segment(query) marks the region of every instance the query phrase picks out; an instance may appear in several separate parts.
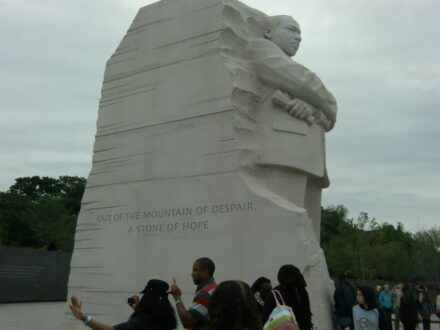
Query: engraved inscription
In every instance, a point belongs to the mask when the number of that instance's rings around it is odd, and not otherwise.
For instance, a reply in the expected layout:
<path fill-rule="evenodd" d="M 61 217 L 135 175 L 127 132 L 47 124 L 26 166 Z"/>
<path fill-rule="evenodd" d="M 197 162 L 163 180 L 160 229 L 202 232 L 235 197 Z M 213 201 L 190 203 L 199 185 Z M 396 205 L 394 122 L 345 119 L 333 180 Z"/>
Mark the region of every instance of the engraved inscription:
<path fill-rule="evenodd" d="M 109 223 L 120 223 L 125 222 L 129 223 L 127 233 L 131 235 L 152 234 L 171 232 L 203 231 L 209 229 L 209 221 L 203 216 L 216 216 L 244 212 L 255 211 L 255 205 L 251 202 L 237 202 L 233 203 L 219 203 L 206 205 L 179 207 L 161 208 L 155 208 L 140 210 L 132 210 L 114 213 L 100 214 L 96 215 L 96 222 L 100 224 Z"/>

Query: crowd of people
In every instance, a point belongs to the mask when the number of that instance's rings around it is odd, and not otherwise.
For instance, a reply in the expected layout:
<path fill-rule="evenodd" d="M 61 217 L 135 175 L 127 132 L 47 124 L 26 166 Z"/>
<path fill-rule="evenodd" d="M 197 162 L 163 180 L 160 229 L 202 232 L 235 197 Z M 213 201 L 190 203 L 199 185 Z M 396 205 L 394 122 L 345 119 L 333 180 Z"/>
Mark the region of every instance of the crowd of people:
<path fill-rule="evenodd" d="M 274 324 L 278 326 L 283 322 L 284 329 L 312 330 L 313 326 L 306 281 L 298 268 L 290 264 L 281 266 L 278 272 L 278 285 L 273 288 L 270 279 L 261 276 L 250 286 L 245 282 L 237 280 L 228 280 L 217 285 L 214 279 L 215 263 L 210 259 L 205 257 L 198 259 L 194 262 L 191 275 L 196 288 L 194 297 L 190 305 L 186 306 L 182 299 L 182 291 L 174 278 L 170 284 L 162 280 L 152 278 L 141 292 L 142 296 L 135 295 L 129 298 L 128 303 L 134 310 L 127 321 L 112 326 L 103 323 L 82 312 L 81 303 L 76 296 L 71 297 L 70 309 L 74 317 L 90 328 L 96 330 L 169 330 L 177 328 L 178 318 L 184 328 L 195 330 L 260 330 L 273 329 Z M 424 290 L 418 290 L 416 299 L 409 285 L 398 284 L 392 289 L 387 285 L 377 293 L 372 287 L 363 285 L 357 286 L 348 274 L 342 274 L 339 279 L 339 284 L 334 293 L 335 311 L 335 320 L 339 330 L 392 330 L 392 319 L 391 314 L 395 312 L 395 329 L 399 329 L 399 320 L 403 325 L 404 330 L 415 329 L 417 322 L 422 322 L 424 330 L 429 329 L 429 320 L 433 310 L 427 294 Z M 440 294 L 437 298 L 437 314 L 440 309 Z M 173 297 L 175 309 L 170 302 L 169 294 Z"/>
<path fill-rule="evenodd" d="M 164 281 L 156 279 L 149 280 L 146 287 L 141 291 L 142 297 L 135 295 L 128 301 L 134 311 L 127 321 L 112 326 L 103 323 L 82 312 L 80 300 L 75 296 L 71 297 L 70 308 L 74 317 L 90 328 L 96 330 L 167 330 L 177 328 L 177 318 L 184 328 L 195 330 L 262 330 L 265 324 L 271 316 L 272 311 L 277 307 L 277 301 L 272 292 L 280 294 L 284 304 L 291 307 L 292 324 L 301 330 L 311 330 L 313 326 L 308 293 L 305 280 L 299 269 L 293 265 L 283 265 L 278 272 L 278 284 L 274 289 L 270 280 L 264 277 L 257 278 L 251 287 L 243 281 L 235 280 L 224 281 L 217 285 L 214 279 L 215 263 L 210 259 L 205 257 L 198 259 L 194 262 L 191 275 L 196 288 L 194 297 L 190 305 L 186 306 L 182 299 L 182 291 L 174 278 L 170 285 Z M 175 309 L 168 298 L 169 293 L 173 297 Z"/>
<path fill-rule="evenodd" d="M 391 290 L 389 284 L 385 284 L 382 288 L 379 284 L 374 291 L 373 287 L 363 285 L 357 286 L 351 277 L 346 273 L 340 275 L 339 280 L 339 285 L 335 291 L 334 295 L 335 307 L 335 319 L 339 330 L 362 330 L 366 329 L 391 330 L 399 330 L 401 324 L 404 330 L 415 330 L 420 323 L 423 330 L 431 330 L 431 316 L 435 314 L 440 317 L 440 292 L 437 291 L 436 308 L 430 300 L 427 288 L 419 286 L 414 287 L 410 284 L 397 283 Z M 394 326 L 392 315 L 394 313 Z"/>

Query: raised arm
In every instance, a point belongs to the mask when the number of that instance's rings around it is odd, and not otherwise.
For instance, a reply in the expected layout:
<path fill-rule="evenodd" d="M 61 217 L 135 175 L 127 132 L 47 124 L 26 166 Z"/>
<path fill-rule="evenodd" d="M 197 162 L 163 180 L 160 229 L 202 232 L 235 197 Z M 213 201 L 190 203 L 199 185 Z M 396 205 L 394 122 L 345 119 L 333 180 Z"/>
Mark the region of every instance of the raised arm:
<path fill-rule="evenodd" d="M 72 296 L 71 298 L 71 302 L 69 306 L 72 313 L 75 318 L 83 322 L 84 324 L 85 325 L 94 330 L 114 330 L 113 326 L 109 326 L 91 318 L 90 316 L 86 315 L 83 314 L 81 310 L 81 303 L 76 296 Z"/>
<path fill-rule="evenodd" d="M 197 319 L 187 310 L 181 299 L 182 298 L 182 294 L 181 290 L 177 284 L 175 279 L 173 278 L 172 284 L 170 288 L 171 293 L 175 301 L 176 305 L 177 312 L 180 320 L 182 324 L 185 328 L 190 328 L 196 324 L 197 323 Z"/>

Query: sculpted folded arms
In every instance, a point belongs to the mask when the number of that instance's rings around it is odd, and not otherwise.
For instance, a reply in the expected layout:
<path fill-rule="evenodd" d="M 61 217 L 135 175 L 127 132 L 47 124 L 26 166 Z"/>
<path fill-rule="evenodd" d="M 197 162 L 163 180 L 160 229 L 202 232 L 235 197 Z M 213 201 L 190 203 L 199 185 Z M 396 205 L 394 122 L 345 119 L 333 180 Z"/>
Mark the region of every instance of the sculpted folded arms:
<path fill-rule="evenodd" d="M 283 102 L 279 102 L 282 94 L 278 93 L 279 100 L 273 102 L 280 107 L 284 102 L 284 108 L 288 113 L 297 118 L 306 121 L 310 124 L 316 122 L 321 125 L 327 130 L 333 129 L 336 119 L 337 105 L 335 99 L 322 82 L 313 72 L 293 60 L 289 57 L 295 54 L 299 46 L 300 38 L 299 26 L 291 17 L 287 16 L 276 17 L 278 22 L 274 24 L 271 31 L 265 34 L 265 38 L 254 39 L 249 43 L 248 54 L 255 72 L 262 83 L 275 89 L 280 91 L 285 96 Z"/>

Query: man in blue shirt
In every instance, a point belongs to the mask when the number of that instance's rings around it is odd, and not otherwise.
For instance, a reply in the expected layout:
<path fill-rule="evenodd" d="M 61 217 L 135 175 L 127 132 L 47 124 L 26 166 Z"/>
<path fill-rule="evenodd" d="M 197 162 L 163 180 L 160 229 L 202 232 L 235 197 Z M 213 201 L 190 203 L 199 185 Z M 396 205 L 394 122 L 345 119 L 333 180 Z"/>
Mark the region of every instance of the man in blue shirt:
<path fill-rule="evenodd" d="M 392 321 L 391 316 L 394 304 L 393 296 L 392 292 L 391 292 L 388 284 L 385 284 L 384 287 L 379 296 L 379 304 L 384 314 L 386 322 L 387 328 L 391 330 L 392 328 Z"/>

